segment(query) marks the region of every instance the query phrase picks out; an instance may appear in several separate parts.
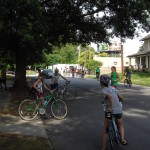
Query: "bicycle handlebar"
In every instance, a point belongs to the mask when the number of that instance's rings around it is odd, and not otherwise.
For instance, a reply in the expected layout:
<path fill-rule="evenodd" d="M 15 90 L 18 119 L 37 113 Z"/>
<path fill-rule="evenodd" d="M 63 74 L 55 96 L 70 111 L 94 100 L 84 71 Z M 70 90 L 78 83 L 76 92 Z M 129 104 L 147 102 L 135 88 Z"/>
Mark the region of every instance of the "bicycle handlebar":
<path fill-rule="evenodd" d="M 66 81 L 64 85 L 67 86 L 70 82 L 71 81 Z"/>

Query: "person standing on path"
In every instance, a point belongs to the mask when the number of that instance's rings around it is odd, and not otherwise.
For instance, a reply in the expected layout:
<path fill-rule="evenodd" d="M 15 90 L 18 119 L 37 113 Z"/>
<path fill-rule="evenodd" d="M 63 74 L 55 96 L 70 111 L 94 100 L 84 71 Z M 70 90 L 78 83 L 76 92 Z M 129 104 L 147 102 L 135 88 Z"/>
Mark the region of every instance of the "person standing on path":
<path fill-rule="evenodd" d="M 1 88 L 4 88 L 2 86 L 2 82 L 4 84 L 5 88 L 5 90 L 7 90 L 6 79 L 7 79 L 6 75 L 6 71 L 5 68 L 2 68 L 1 72 L 0 81 Z"/>
<path fill-rule="evenodd" d="M 66 81 L 68 81 L 67 78 L 66 78 L 60 74 L 58 69 L 56 67 L 55 71 L 52 76 L 51 81 L 51 87 L 52 91 L 53 89 L 58 87 L 59 86 L 58 82 L 60 77 Z"/>
<path fill-rule="evenodd" d="M 114 66 L 112 66 L 111 69 L 111 77 L 110 75 L 111 81 L 111 86 L 115 87 L 117 90 L 118 82 L 120 79 L 119 75 L 116 71 L 116 67 Z"/>
<path fill-rule="evenodd" d="M 96 76 L 98 82 L 99 80 L 100 72 L 100 68 L 98 66 L 96 69 Z"/>

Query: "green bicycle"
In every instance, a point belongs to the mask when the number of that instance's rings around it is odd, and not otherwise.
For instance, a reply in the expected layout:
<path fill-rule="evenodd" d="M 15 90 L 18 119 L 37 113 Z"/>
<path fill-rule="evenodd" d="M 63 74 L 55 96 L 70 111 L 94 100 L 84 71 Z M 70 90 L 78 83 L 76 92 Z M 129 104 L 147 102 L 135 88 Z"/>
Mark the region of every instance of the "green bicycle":
<path fill-rule="evenodd" d="M 25 120 L 31 120 L 35 119 L 38 115 L 39 114 L 44 115 L 42 114 L 46 114 L 46 109 L 49 103 L 50 105 L 50 110 L 53 117 L 57 119 L 62 119 L 66 117 L 68 109 L 67 110 L 67 106 L 66 104 L 63 100 L 57 99 L 56 98 L 54 93 L 56 92 L 53 92 L 53 94 L 50 94 L 47 96 L 35 99 L 36 100 L 26 99 L 24 101 L 23 100 L 19 106 L 18 111 L 21 118 Z"/>

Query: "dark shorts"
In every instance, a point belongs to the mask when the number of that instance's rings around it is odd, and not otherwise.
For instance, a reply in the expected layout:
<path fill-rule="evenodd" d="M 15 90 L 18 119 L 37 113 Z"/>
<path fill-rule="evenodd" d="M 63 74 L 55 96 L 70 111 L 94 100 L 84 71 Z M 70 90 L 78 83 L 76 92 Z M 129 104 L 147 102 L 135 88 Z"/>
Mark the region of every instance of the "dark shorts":
<path fill-rule="evenodd" d="M 122 113 L 118 114 L 114 114 L 112 115 L 116 118 L 114 119 L 121 119 L 122 117 Z M 107 117 L 105 113 L 105 118 L 107 118 Z"/>
<path fill-rule="evenodd" d="M 52 90 L 59 87 L 58 83 L 55 83 L 50 85 L 51 86 L 51 90 Z"/>
<path fill-rule="evenodd" d="M 127 78 L 131 78 L 131 74 L 127 74 L 126 77 Z"/>

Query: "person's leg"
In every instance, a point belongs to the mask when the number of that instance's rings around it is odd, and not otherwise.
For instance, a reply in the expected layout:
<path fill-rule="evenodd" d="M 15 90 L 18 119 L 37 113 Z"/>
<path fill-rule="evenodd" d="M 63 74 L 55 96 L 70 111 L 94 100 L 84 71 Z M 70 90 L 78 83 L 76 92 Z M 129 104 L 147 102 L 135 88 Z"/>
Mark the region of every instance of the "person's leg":
<path fill-rule="evenodd" d="M 101 150 L 106 150 L 106 145 L 108 133 L 107 132 L 108 123 L 108 119 L 105 118 L 104 122 L 104 126 L 102 132 L 102 145 Z"/>
<path fill-rule="evenodd" d="M 116 119 L 116 120 L 118 127 L 121 138 L 122 144 L 126 145 L 127 143 L 124 136 L 124 129 L 123 122 L 122 118 L 120 119 Z"/>
<path fill-rule="evenodd" d="M 3 80 L 3 81 L 5 88 L 5 90 L 7 90 L 6 79 Z"/>

